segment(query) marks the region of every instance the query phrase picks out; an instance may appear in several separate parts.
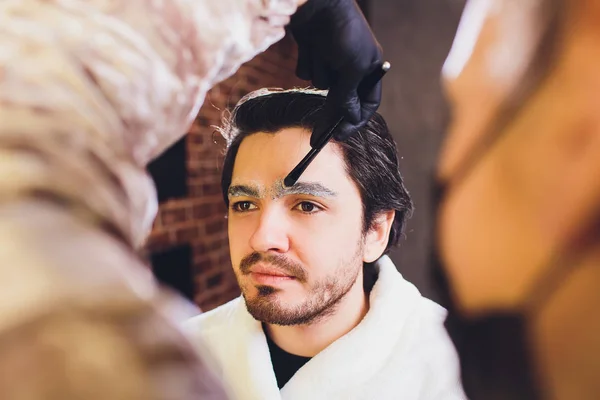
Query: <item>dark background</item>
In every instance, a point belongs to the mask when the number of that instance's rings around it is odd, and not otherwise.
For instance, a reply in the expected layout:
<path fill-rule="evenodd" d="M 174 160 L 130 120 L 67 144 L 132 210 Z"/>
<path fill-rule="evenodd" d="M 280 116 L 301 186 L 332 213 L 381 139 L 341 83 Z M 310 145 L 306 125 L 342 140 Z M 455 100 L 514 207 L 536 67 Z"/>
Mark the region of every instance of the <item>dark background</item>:
<path fill-rule="evenodd" d="M 406 229 L 406 238 L 392 254 L 392 258 L 405 277 L 412 282 L 428 297 L 436 298 L 429 282 L 428 256 L 432 245 L 432 227 L 431 180 L 438 152 L 448 119 L 448 109 L 441 91 L 440 74 L 443 63 L 450 49 L 465 2 L 464 0 L 370 0 L 368 15 L 373 29 L 384 51 L 384 56 L 393 66 L 384 79 L 383 100 L 379 112 L 384 116 L 398 144 L 401 168 L 408 189 L 415 205 L 415 212 Z"/>

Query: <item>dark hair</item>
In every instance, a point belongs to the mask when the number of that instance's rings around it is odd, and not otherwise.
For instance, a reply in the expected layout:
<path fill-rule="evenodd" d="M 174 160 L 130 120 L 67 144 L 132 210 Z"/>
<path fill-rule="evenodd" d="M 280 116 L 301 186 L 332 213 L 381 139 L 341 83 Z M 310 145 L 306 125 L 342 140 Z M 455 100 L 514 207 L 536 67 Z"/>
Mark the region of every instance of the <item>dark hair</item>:
<path fill-rule="evenodd" d="M 376 113 L 364 127 L 344 142 L 334 141 L 342 150 L 348 174 L 358 187 L 363 205 L 363 231 L 366 232 L 371 227 L 375 217 L 381 212 L 395 210 L 395 216 L 384 255 L 393 246 L 397 245 L 407 218 L 411 215 L 413 207 L 411 199 L 404 185 L 399 169 L 396 145 L 382 116 Z M 246 96 L 237 104 L 221 131 L 227 142 L 227 148 L 224 160 L 221 184 L 225 203 L 229 205 L 227 193 L 231 183 L 234 164 L 239 147 L 244 138 L 258 132 L 276 133 L 285 128 L 298 127 L 312 130 L 318 120 L 322 118 L 326 92 L 300 89 L 288 90 L 261 89 Z"/>

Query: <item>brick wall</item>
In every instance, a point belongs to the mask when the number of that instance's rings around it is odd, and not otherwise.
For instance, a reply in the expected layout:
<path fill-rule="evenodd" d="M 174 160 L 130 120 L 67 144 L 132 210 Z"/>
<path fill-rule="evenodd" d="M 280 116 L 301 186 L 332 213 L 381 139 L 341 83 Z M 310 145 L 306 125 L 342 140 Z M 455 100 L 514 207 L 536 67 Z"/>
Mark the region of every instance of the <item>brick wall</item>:
<path fill-rule="evenodd" d="M 226 211 L 221 195 L 220 182 L 221 163 L 224 143 L 212 127 L 220 124 L 224 110 L 231 109 L 242 96 L 253 90 L 264 87 L 279 87 L 288 88 L 308 85 L 295 77 L 296 49 L 293 40 L 287 37 L 241 67 L 236 74 L 212 89 L 209 93 L 199 114 L 185 139 L 188 193 L 188 197 L 171 199 L 161 203 L 157 217 L 146 247 L 149 253 L 157 252 L 183 245 L 190 245 L 192 250 L 191 265 L 195 289 L 194 300 L 205 312 L 238 296 L 239 292 L 231 266 L 228 248 L 227 225 L 225 217 Z"/>

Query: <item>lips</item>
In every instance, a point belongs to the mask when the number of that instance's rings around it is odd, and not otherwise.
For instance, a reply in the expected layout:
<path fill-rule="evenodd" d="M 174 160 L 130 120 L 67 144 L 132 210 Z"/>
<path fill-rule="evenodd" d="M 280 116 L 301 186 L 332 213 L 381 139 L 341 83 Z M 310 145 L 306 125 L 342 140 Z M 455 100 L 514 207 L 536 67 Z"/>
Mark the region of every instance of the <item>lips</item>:
<path fill-rule="evenodd" d="M 284 278 L 294 278 L 293 276 L 276 268 L 272 267 L 265 266 L 259 265 L 255 265 L 250 271 L 252 274 Z"/>
<path fill-rule="evenodd" d="M 296 278 L 288 273 L 276 268 L 271 266 L 260 265 L 256 265 L 250 269 L 249 274 L 250 277 L 254 283 L 259 285 L 274 286 L 278 286 L 283 285 L 287 283 L 296 281 Z"/>

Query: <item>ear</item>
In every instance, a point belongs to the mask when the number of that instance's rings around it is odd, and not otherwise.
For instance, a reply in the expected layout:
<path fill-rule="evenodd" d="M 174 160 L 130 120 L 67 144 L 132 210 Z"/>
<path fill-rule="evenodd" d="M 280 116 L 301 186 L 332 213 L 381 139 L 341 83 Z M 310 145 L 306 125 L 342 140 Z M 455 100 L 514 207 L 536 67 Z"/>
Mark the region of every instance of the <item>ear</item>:
<path fill-rule="evenodd" d="M 365 243 L 363 257 L 363 262 L 369 263 L 378 259 L 383 253 L 388 243 L 389 235 L 395 215 L 394 209 L 389 211 L 381 212 L 375 217 L 365 237 Z"/>

